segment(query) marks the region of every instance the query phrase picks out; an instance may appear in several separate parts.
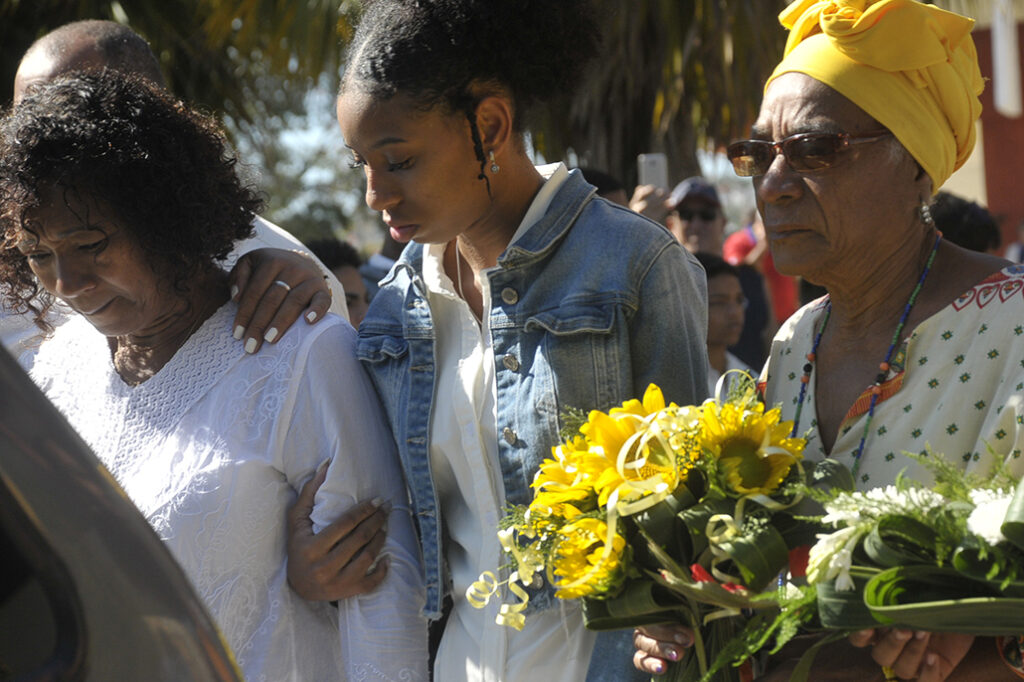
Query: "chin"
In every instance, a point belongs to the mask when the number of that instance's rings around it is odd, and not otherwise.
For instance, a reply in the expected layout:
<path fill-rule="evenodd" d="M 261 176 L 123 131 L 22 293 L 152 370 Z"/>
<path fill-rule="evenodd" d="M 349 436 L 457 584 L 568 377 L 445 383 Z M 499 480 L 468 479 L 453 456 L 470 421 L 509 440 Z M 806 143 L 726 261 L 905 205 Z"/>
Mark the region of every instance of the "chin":
<path fill-rule="evenodd" d="M 109 338 L 119 337 L 128 335 L 136 331 L 137 327 L 133 325 L 126 324 L 122 321 L 116 320 L 112 320 L 93 319 L 86 316 L 87 321 L 100 333 Z"/>
<path fill-rule="evenodd" d="M 783 275 L 806 278 L 810 273 L 818 269 L 815 265 L 817 260 L 804 249 L 781 247 L 773 244 L 771 251 L 774 266 L 777 271 Z"/>

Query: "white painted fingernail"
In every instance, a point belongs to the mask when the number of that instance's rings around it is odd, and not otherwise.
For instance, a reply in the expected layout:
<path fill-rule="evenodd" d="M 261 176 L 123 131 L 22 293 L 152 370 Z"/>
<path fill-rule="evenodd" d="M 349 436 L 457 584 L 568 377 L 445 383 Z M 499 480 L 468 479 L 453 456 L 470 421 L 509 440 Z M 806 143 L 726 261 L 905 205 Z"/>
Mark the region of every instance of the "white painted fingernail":
<path fill-rule="evenodd" d="M 257 344 L 257 340 L 254 338 L 249 338 L 246 342 L 244 348 L 245 352 L 251 354 L 255 352 Z"/>
<path fill-rule="evenodd" d="M 237 285 L 231 285 L 230 292 L 230 296 L 231 300 L 234 300 L 237 296 L 239 290 Z"/>
<path fill-rule="evenodd" d="M 268 342 L 273 342 L 277 338 L 278 334 L 278 329 L 271 327 L 265 334 L 264 339 Z"/>
<path fill-rule="evenodd" d="M 240 340 L 244 334 L 245 330 L 244 326 L 238 325 L 234 328 L 233 335 L 235 340 Z"/>
<path fill-rule="evenodd" d="M 305 319 L 310 323 L 316 322 L 317 316 L 316 311 L 310 311 L 305 315 Z"/>
<path fill-rule="evenodd" d="M 381 507 L 384 503 L 385 502 L 384 498 L 380 497 L 375 497 L 372 501 L 371 499 L 371 504 L 376 508 L 377 508 Z"/>

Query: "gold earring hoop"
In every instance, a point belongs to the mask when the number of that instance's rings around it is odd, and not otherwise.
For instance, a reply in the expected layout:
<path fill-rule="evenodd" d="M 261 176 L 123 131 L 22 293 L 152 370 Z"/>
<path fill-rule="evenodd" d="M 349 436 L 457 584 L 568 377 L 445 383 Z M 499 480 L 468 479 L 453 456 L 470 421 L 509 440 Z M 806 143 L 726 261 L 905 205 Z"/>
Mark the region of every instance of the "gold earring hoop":
<path fill-rule="evenodd" d="M 494 151 L 492 149 L 489 153 L 489 159 L 491 164 L 490 166 L 490 170 L 492 174 L 496 174 L 500 171 L 500 166 L 496 163 Z"/>

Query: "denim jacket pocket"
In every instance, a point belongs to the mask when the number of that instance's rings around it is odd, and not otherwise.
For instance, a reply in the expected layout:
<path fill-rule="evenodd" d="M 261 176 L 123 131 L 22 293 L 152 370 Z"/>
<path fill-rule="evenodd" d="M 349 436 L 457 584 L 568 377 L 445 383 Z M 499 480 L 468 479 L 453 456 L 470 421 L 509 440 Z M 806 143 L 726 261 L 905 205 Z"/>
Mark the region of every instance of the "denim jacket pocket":
<path fill-rule="evenodd" d="M 365 363 L 372 364 L 397 360 L 408 354 L 409 346 L 408 342 L 405 338 L 386 335 L 375 335 L 373 336 L 360 336 L 357 347 L 357 352 L 359 360 Z"/>
<path fill-rule="evenodd" d="M 543 358 L 547 371 L 538 368 L 538 376 L 546 375 L 553 389 L 555 409 L 558 413 L 569 407 L 585 410 L 606 408 L 619 401 L 619 397 L 629 392 L 631 385 L 631 364 L 629 356 L 629 340 L 625 306 L 611 299 L 602 301 L 568 302 L 558 307 L 540 312 L 528 318 L 524 326 L 527 336 L 541 335 L 535 342 L 545 350 L 537 355 Z"/>
<path fill-rule="evenodd" d="M 576 303 L 569 302 L 555 308 L 539 312 L 527 318 L 524 327 L 527 332 L 539 329 L 558 336 L 585 333 L 610 333 L 616 317 L 616 307 L 612 302 Z"/>

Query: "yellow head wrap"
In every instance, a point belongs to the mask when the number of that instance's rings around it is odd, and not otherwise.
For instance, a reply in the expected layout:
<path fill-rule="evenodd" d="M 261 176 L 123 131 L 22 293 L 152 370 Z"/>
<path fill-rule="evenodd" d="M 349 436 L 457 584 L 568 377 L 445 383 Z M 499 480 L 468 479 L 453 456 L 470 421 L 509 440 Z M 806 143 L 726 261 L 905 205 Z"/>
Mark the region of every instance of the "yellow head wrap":
<path fill-rule="evenodd" d="M 889 129 L 932 178 L 934 192 L 966 161 L 975 144 L 975 122 L 981 114 L 980 94 L 984 86 L 971 33 L 974 20 L 913 0 L 797 0 L 779 15 L 780 22 L 790 30 L 784 56 L 767 83 L 786 72 L 801 72 L 833 88 Z"/>

